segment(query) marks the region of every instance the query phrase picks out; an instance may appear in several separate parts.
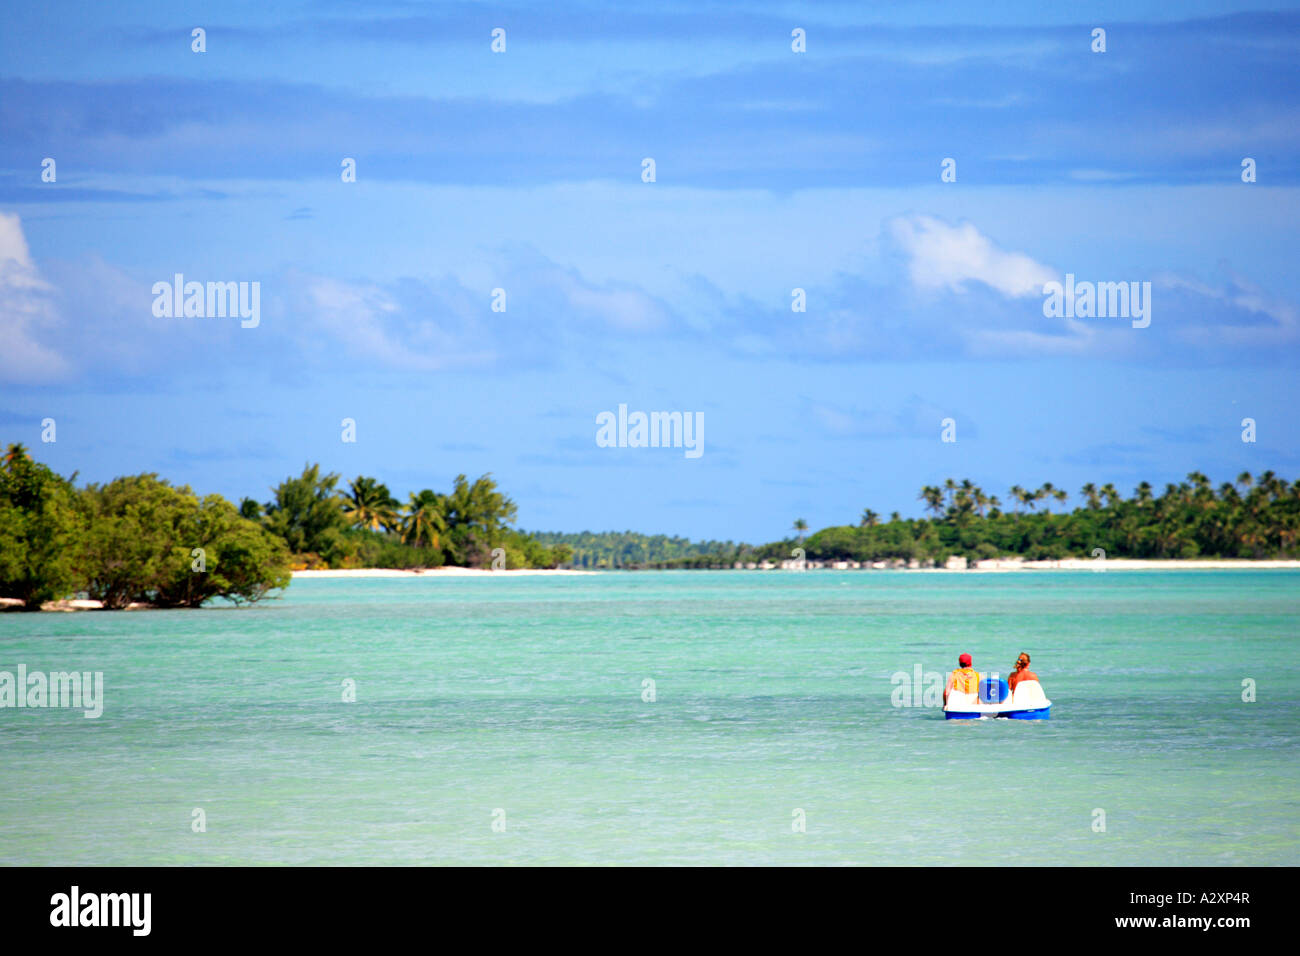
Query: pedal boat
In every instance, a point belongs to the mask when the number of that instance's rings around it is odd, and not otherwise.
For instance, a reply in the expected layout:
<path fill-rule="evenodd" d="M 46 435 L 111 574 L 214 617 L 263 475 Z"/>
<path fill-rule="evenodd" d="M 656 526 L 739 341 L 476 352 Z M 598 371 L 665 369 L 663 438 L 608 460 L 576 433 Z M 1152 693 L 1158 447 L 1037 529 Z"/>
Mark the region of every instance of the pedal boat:
<path fill-rule="evenodd" d="M 1051 703 L 1046 697 L 1038 680 L 1022 680 L 1003 702 L 986 702 L 980 695 L 953 690 L 944 709 L 945 718 L 951 720 L 967 720 L 991 718 L 1003 718 L 1025 720 L 1049 720 Z"/>

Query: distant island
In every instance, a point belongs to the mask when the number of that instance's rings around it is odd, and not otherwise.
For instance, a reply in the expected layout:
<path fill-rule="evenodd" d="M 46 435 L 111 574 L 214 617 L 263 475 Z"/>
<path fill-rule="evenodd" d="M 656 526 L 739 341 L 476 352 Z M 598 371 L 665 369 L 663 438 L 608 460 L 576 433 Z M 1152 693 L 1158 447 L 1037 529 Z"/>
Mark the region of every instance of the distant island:
<path fill-rule="evenodd" d="M 1256 478 L 1245 472 L 1215 488 L 1204 474 L 1193 471 L 1182 484 L 1167 484 L 1158 496 L 1147 481 L 1138 485 L 1131 498 L 1125 499 L 1113 485 L 1085 484 L 1080 490 L 1081 506 L 1065 512 L 1068 493 L 1048 482 L 1031 491 L 1015 485 L 1008 492 L 1009 507 L 967 479 L 922 487 L 918 497 L 930 517 L 905 518 L 895 511 L 886 521 L 874 510 L 864 509 L 856 524 L 829 527 L 807 536 L 808 524 L 800 519 L 792 523 L 793 536 L 762 545 L 713 541 L 693 543 L 686 539 L 621 532 L 566 534 L 532 533 L 543 545 L 570 547 L 572 566 L 584 568 L 712 568 L 787 567 L 796 562 L 925 568 L 969 565 L 1011 557 L 1036 562 L 1088 559 L 1286 559 L 1300 559 L 1300 481 L 1289 483 L 1268 470 Z"/>
<path fill-rule="evenodd" d="M 32 459 L 22 444 L 10 444 L 0 463 L 0 604 L 12 609 L 37 610 L 44 606 L 197 607 L 219 598 L 238 604 L 255 602 L 289 585 L 293 571 L 484 569 L 504 570 L 729 569 L 792 567 L 859 567 L 962 568 L 982 563 L 1059 562 L 1068 559 L 1212 559 L 1291 560 L 1300 557 L 1300 481 L 1290 484 L 1268 471 L 1255 478 L 1246 472 L 1216 488 L 1198 471 L 1158 494 L 1144 481 L 1127 500 L 1111 484 L 1080 489 L 1081 506 L 1065 512 L 1068 494 L 1049 483 L 1030 491 L 1015 485 L 1009 491 L 1010 509 L 967 479 L 922 488 L 918 497 L 930 516 L 906 518 L 865 509 L 856 524 L 829 527 L 809 535 L 806 521 L 795 520 L 791 537 L 761 545 L 624 532 L 528 532 L 514 528 L 517 507 L 488 474 L 473 481 L 459 474 L 448 492 L 421 489 L 402 503 L 375 477 L 358 476 L 341 489 L 338 476 L 312 464 L 275 486 L 264 503 L 245 497 L 237 506 L 218 494 L 203 496 L 149 473 L 81 487 Z"/>

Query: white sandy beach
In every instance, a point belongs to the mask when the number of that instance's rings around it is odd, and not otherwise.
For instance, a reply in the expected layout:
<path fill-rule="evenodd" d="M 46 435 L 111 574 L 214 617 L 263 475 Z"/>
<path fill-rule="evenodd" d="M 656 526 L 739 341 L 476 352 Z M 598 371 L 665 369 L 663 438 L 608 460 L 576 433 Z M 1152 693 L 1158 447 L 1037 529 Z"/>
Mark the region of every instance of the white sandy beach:
<path fill-rule="evenodd" d="M 1103 560 L 1074 558 L 1048 561 L 1025 561 L 1017 559 L 994 559 L 979 561 L 967 567 L 951 566 L 947 567 L 906 569 L 932 573 L 995 572 L 1062 570 L 1114 571 L 1135 570 L 1221 570 L 1300 569 L 1300 560 L 1249 560 L 1107 559 Z M 564 576 L 615 573 L 606 571 L 556 569 L 526 569 L 497 571 L 456 567 L 445 567 L 425 570 L 369 569 L 307 570 L 293 572 L 293 578 L 412 578 L 489 577 L 506 578 L 522 576 Z M 883 561 L 874 567 L 868 563 L 854 568 L 843 562 L 810 562 L 807 571 L 826 570 L 886 570 Z M 756 570 L 792 570 L 787 568 L 772 566 Z"/>
<path fill-rule="evenodd" d="M 1300 561 L 1284 560 L 1212 559 L 1203 560 L 1106 558 L 1102 559 L 1074 558 L 1048 561 L 1020 561 L 1012 559 L 996 559 L 976 562 L 969 570 L 982 571 L 1051 570 L 1089 570 L 1096 571 L 1127 570 L 1226 570 L 1295 569 L 1300 568 Z"/>

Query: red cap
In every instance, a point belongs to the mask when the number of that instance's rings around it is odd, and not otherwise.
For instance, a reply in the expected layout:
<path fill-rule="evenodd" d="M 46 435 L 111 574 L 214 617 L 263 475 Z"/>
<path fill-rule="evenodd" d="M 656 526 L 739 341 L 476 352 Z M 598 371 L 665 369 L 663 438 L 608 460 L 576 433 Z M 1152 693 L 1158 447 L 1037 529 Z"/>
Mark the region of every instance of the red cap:
<path fill-rule="evenodd" d="M 959 664 L 962 666 L 970 666 L 972 660 L 970 654 L 966 653 L 962 653 L 959 657 Z"/>

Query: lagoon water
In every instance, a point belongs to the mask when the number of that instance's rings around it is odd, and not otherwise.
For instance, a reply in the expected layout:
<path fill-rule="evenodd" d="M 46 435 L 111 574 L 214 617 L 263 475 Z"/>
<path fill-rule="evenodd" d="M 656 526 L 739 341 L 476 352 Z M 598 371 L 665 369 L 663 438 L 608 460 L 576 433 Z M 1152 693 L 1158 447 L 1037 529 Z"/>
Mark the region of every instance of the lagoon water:
<path fill-rule="evenodd" d="M 72 710 L 0 709 L 0 864 L 1300 864 L 1300 573 L 1292 571 L 1064 572 L 961 574 L 811 571 L 615 573 L 576 577 L 297 580 L 281 599 L 238 610 L 0 614 L 0 670 L 103 671 L 106 702 L 99 720 Z M 961 650 L 973 653 L 977 669 L 1006 671 L 1026 649 L 1054 706 L 1051 722 L 945 722 L 937 708 L 895 706 L 896 672 L 949 672 Z M 192 832 L 194 809 L 205 811 L 207 832 Z M 342 702 L 344 680 L 355 681 L 356 703 Z M 1256 681 L 1255 702 L 1242 701 L 1244 679 Z M 655 700 L 643 700 L 645 680 L 654 680 Z"/>

